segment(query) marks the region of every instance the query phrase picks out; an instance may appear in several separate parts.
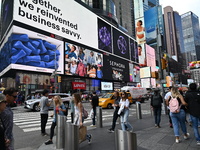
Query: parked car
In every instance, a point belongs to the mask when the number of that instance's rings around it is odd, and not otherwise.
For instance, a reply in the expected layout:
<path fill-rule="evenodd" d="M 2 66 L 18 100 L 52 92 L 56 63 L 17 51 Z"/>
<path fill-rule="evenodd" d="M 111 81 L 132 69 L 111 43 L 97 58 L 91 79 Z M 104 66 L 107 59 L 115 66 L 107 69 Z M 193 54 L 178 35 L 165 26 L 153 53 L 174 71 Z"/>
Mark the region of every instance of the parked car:
<path fill-rule="evenodd" d="M 40 111 L 40 105 L 39 107 L 40 99 L 30 99 L 26 101 L 25 100 L 25 104 L 24 108 L 33 110 L 34 111 Z M 63 102 L 68 109 L 69 105 L 69 104 L 72 97 L 71 98 L 70 94 L 62 93 L 50 93 L 49 96 L 49 101 L 51 101 L 53 96 L 58 95 L 60 96 L 63 101 Z M 49 109 L 53 109 L 53 102 L 50 107 L 49 108 Z"/>

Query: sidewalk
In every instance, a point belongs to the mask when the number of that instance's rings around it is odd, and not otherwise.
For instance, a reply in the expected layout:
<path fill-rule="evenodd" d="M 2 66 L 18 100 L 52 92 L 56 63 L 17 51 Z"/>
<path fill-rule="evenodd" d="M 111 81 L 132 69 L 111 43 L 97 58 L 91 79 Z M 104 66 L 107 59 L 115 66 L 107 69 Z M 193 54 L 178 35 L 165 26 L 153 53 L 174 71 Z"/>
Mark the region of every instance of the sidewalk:
<path fill-rule="evenodd" d="M 180 138 L 182 139 L 181 143 L 177 144 L 175 143 L 175 139 L 174 135 L 173 130 L 172 128 L 169 128 L 168 121 L 168 116 L 164 115 L 162 115 L 161 126 L 161 128 L 155 128 L 154 125 L 154 118 L 150 115 L 143 115 L 143 119 L 139 120 L 134 117 L 133 119 L 133 117 L 129 119 L 131 124 L 132 124 L 134 129 L 133 132 L 137 134 L 137 140 L 138 150 L 195 150 L 200 149 L 200 146 L 196 146 L 196 141 L 191 127 L 187 125 L 188 132 L 190 133 L 190 138 L 187 140 L 183 140 L 183 134 Z M 114 133 L 108 133 L 107 129 L 111 126 L 108 124 L 103 124 L 103 128 L 89 127 L 88 128 L 88 133 L 93 135 L 92 136 L 92 142 L 89 146 L 87 142 L 85 142 L 81 143 L 79 147 L 80 147 L 80 150 L 115 150 L 115 140 Z M 54 144 L 50 145 L 44 145 L 44 144 L 39 147 L 39 150 L 54 150 L 56 149 L 55 142 L 56 141 L 56 137 L 54 137 Z M 118 124 L 115 129 L 121 129 L 121 126 Z M 180 131 L 181 135 L 183 133 Z"/>

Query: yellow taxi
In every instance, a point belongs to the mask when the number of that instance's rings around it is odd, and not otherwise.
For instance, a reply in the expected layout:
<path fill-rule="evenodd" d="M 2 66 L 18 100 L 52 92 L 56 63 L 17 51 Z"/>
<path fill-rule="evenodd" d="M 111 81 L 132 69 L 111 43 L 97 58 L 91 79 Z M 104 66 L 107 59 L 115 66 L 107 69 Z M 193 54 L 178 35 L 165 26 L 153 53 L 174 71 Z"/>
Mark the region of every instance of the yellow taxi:
<path fill-rule="evenodd" d="M 99 97 L 99 106 L 101 106 L 103 108 L 110 108 L 108 109 L 112 108 L 112 103 L 113 105 L 115 100 L 114 99 L 114 93 L 108 93 L 104 94 L 100 99 Z M 129 103 L 133 103 L 133 100 L 130 93 L 128 92 L 127 91 L 129 101 L 131 102 Z M 121 93 L 120 91 L 120 95 L 121 97 Z"/>

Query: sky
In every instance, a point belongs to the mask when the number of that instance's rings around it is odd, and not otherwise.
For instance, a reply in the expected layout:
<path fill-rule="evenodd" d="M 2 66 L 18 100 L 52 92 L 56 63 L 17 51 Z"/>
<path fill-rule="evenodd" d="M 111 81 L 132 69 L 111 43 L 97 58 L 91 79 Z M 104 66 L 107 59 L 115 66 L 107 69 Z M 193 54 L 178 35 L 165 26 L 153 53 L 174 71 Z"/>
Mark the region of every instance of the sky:
<path fill-rule="evenodd" d="M 181 15 L 189 11 L 191 11 L 199 17 L 200 20 L 200 0 L 160 0 L 160 5 L 164 6 L 163 7 L 163 8 L 167 6 L 169 6 L 173 7 L 173 10 L 179 12 L 180 16 Z"/>

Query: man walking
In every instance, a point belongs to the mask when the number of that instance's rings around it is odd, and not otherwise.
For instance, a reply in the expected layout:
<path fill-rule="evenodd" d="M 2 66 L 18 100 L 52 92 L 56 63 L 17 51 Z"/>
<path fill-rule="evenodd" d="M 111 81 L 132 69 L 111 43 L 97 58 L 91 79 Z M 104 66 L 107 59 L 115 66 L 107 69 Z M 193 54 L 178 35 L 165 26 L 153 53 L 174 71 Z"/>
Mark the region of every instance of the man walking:
<path fill-rule="evenodd" d="M 93 112 L 93 116 L 92 121 L 93 119 L 92 126 L 95 126 L 95 122 L 96 112 L 96 107 L 100 106 L 99 105 L 99 98 L 96 94 L 96 92 L 93 92 L 92 101 L 91 100 Z"/>
<path fill-rule="evenodd" d="M 16 89 L 14 88 L 7 88 L 9 89 L 5 89 L 3 93 L 6 97 L 7 105 L 5 109 L 1 114 L 1 119 L 4 125 L 5 129 L 5 135 L 7 139 L 8 149 L 10 150 L 14 150 L 14 145 L 13 128 L 13 111 L 11 109 L 10 105 L 16 100 L 17 96 L 17 94 L 18 94 Z"/>
<path fill-rule="evenodd" d="M 116 122 L 119 116 L 118 113 L 118 111 L 120 107 L 119 108 L 119 104 L 121 97 L 119 96 L 119 92 L 117 91 L 114 92 L 114 97 L 115 101 L 113 105 L 113 106 L 115 110 L 113 114 L 113 118 L 112 127 L 108 130 L 110 133 L 114 132 L 115 126 L 116 126 Z"/>
<path fill-rule="evenodd" d="M 196 138 L 197 144 L 198 145 L 200 145 L 200 136 L 198 128 L 198 122 L 200 118 L 200 92 L 198 91 L 197 90 L 197 85 L 194 83 L 192 83 L 189 85 L 190 91 L 187 92 L 185 96 L 185 100 L 188 105 L 187 107 L 191 118 L 193 130 L 194 130 L 194 134 Z"/>
<path fill-rule="evenodd" d="M 49 106 L 51 105 L 52 101 L 50 102 L 48 101 L 48 97 L 49 91 L 46 89 L 44 89 L 42 95 L 43 93 L 43 95 L 40 101 L 40 108 L 41 124 L 41 132 L 42 136 L 46 136 L 47 134 L 45 130 L 47 121 L 48 119 L 48 114 Z"/>

